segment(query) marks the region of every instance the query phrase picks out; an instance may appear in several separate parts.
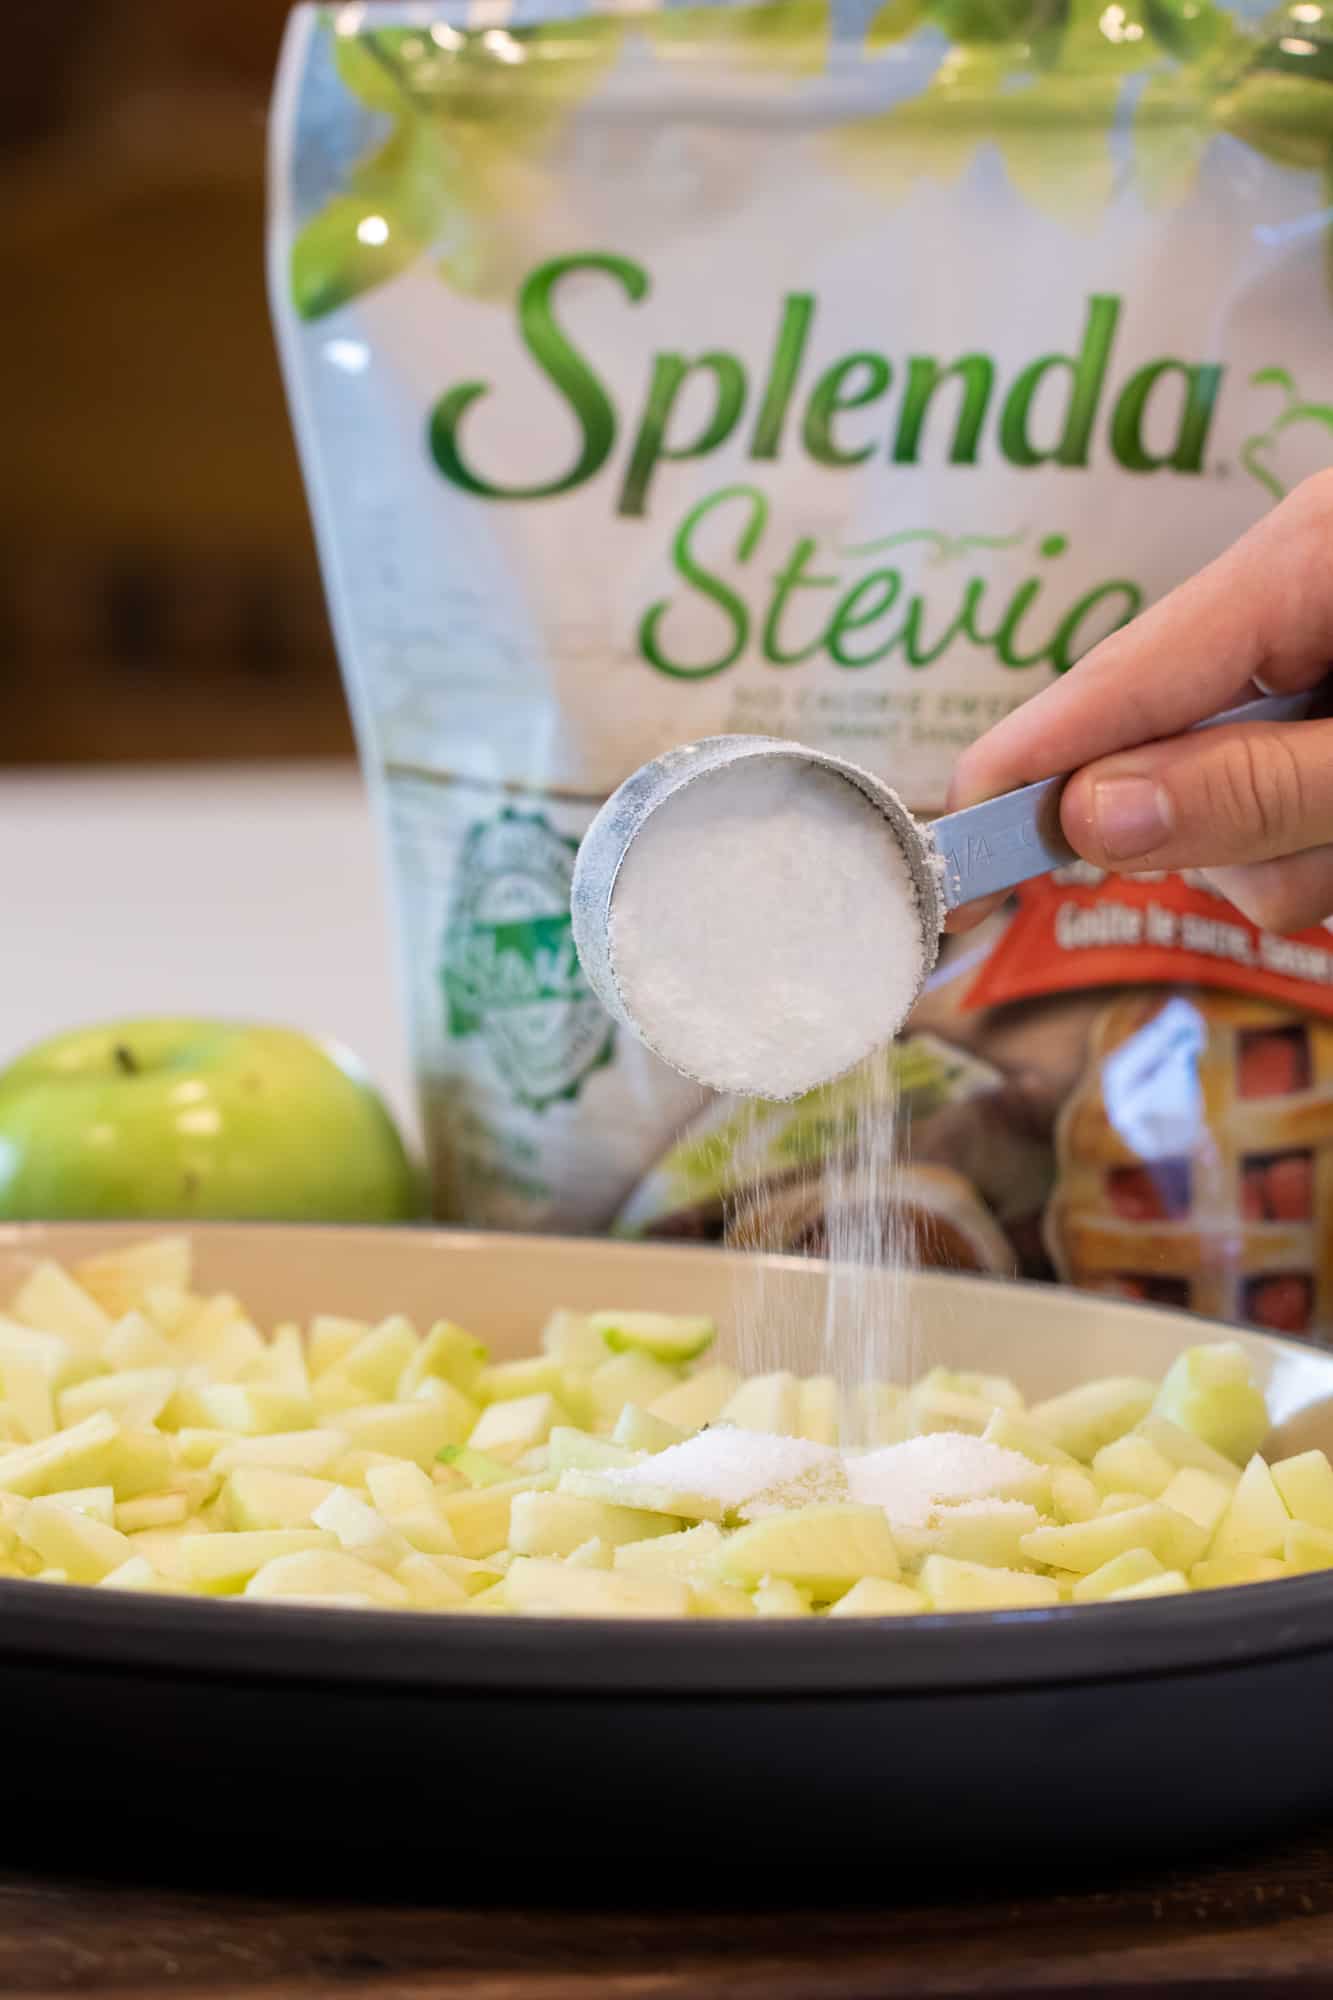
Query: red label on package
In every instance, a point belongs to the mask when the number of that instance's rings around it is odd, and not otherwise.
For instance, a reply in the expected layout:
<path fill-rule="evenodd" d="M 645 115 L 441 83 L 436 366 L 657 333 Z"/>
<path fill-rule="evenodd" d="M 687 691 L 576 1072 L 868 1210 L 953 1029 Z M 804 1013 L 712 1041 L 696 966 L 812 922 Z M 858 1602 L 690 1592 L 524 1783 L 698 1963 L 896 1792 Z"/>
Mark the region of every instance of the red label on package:
<path fill-rule="evenodd" d="M 1138 877 L 1107 876 L 1080 863 L 1022 887 L 1018 894 L 1018 908 L 966 996 L 968 1011 L 1063 991 L 1122 985 L 1174 984 L 1217 987 L 1333 1017 L 1333 934 L 1319 926 L 1287 936 L 1261 930 L 1195 878 L 1173 874 Z"/>

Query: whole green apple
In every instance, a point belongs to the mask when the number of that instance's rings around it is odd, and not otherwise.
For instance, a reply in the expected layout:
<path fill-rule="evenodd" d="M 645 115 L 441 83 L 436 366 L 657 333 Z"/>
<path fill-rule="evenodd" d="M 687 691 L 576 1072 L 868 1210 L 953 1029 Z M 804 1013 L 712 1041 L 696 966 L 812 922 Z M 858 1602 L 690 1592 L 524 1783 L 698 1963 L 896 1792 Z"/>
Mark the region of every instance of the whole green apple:
<path fill-rule="evenodd" d="M 346 1052 L 284 1028 L 162 1018 L 80 1030 L 54 1038 L 27 1052 L 0 1075 L 0 1215 L 6 1219 L 189 1218 L 392 1222 L 417 1217 L 421 1207 L 417 1177 L 385 1105 Z"/>

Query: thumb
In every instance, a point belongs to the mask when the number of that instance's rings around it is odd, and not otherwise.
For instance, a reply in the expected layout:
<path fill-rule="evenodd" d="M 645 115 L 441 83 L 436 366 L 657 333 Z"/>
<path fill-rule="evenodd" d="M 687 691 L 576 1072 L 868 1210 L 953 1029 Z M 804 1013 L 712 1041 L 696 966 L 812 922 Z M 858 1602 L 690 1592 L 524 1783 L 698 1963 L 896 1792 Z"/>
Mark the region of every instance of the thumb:
<path fill-rule="evenodd" d="M 1082 858 L 1108 871 L 1224 867 L 1271 860 L 1333 841 L 1333 721 L 1278 725 L 1234 725 L 1164 741 L 1101 759 L 1074 774 L 1061 799 L 1061 820 L 1067 838 Z"/>

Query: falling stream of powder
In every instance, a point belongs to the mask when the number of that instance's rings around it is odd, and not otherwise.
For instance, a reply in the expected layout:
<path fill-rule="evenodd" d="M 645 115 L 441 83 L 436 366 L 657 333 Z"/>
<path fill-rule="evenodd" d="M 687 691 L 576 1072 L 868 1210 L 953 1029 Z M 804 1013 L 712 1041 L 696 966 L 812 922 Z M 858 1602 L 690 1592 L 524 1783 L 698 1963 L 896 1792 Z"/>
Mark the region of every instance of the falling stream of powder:
<path fill-rule="evenodd" d="M 907 1275 L 910 1239 L 904 1220 L 897 1092 L 891 1079 L 873 1081 L 868 1069 L 856 1105 L 855 1127 L 849 1147 L 826 1156 L 822 1179 L 829 1270 L 823 1341 L 823 1372 L 832 1375 L 840 1391 L 842 1442 L 861 1445 L 873 1441 L 865 1430 L 864 1385 L 876 1380 L 905 1381 L 915 1372 L 909 1325 Z"/>
<path fill-rule="evenodd" d="M 738 1286 L 735 1313 L 737 1366 L 748 1374 L 787 1369 L 800 1375 L 830 1374 L 839 1388 L 842 1443 L 869 1444 L 863 1388 L 868 1381 L 908 1381 L 916 1371 L 909 1301 L 910 1233 L 905 1224 L 896 1093 L 891 1052 L 884 1051 L 838 1088 L 837 1113 L 827 1126 L 812 1120 L 803 1144 L 786 1156 L 791 1175 L 775 1174 L 766 1155 L 776 1119 L 791 1118 L 791 1107 L 751 1104 L 731 1156 L 737 1185 L 726 1232 L 728 1241 L 753 1251 L 784 1252 L 796 1248 L 818 1252 L 829 1260 L 821 1308 L 812 1317 L 808 1304 L 794 1305 L 783 1274 L 750 1265 Z"/>

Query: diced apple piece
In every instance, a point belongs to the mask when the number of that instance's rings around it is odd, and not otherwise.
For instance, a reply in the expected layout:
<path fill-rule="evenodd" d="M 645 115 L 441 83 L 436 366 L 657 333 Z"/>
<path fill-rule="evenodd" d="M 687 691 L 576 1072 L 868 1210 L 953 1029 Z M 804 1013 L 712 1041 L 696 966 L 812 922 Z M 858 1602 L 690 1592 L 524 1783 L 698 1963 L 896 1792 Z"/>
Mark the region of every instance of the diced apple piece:
<path fill-rule="evenodd" d="M 219 1454 L 230 1447 L 234 1442 L 230 1433 L 215 1427 L 200 1428 L 188 1427 L 175 1432 L 175 1444 L 178 1463 L 192 1469 L 208 1468 Z"/>
<path fill-rule="evenodd" d="M 44 1331 L 65 1336 L 78 1345 L 91 1345 L 98 1348 L 112 1327 L 113 1319 L 94 1297 L 57 1263 L 44 1260 L 36 1266 L 11 1302 L 10 1313 L 22 1324 Z"/>
<path fill-rule="evenodd" d="M 124 1534 L 184 1524 L 191 1511 L 186 1494 L 181 1492 L 161 1492 L 141 1495 L 118 1504 L 115 1509 L 114 1526 Z"/>
<path fill-rule="evenodd" d="M 170 1368 L 147 1368 L 133 1370 L 125 1369 L 110 1375 L 92 1377 L 62 1391 L 59 1400 L 60 1421 L 63 1426 L 73 1425 L 99 1410 L 108 1410 L 129 1428 L 144 1428 L 155 1423 L 170 1399 L 177 1385 L 177 1371 Z"/>
<path fill-rule="evenodd" d="M 391 1465 L 371 1467 L 367 1470 L 365 1482 L 371 1502 L 386 1519 L 392 1520 L 399 1515 L 434 1509 L 438 1492 L 429 1474 L 414 1462 L 402 1461 Z"/>
<path fill-rule="evenodd" d="M 394 1577 L 355 1556 L 329 1547 L 300 1551 L 276 1552 L 251 1573 L 244 1587 L 245 1597 L 274 1600 L 299 1598 L 303 1601 L 344 1598 L 382 1608 L 405 1608 L 412 1602 L 409 1589 Z M 205 1548 L 232 1537 L 199 1538 Z"/>
<path fill-rule="evenodd" d="M 1027 1419 L 1063 1451 L 1084 1462 L 1091 1460 L 1099 1450 L 1139 1424 L 1152 1405 L 1155 1385 L 1142 1377 L 1104 1378 L 1085 1383 L 1029 1408 Z"/>
<path fill-rule="evenodd" d="M 936 1366 L 921 1380 L 949 1393 L 960 1394 L 981 1400 L 991 1407 L 1021 1412 L 1025 1409 L 1025 1400 L 1017 1385 L 1008 1377 L 974 1371 L 960 1371 Z"/>
<path fill-rule="evenodd" d="M 285 1323 L 275 1329 L 262 1357 L 245 1370 L 245 1382 L 263 1382 L 305 1400 L 311 1397 L 311 1384 L 300 1327 L 294 1323 Z"/>
<path fill-rule="evenodd" d="M 686 1530 L 675 1531 L 669 1529 L 666 1533 L 657 1532 L 650 1538 L 623 1543 L 614 1549 L 614 1567 L 644 1574 L 673 1576 L 686 1580 L 697 1580 L 700 1566 L 710 1562 L 722 1544 L 722 1533 L 715 1524 L 704 1522 Z"/>
<path fill-rule="evenodd" d="M 347 1487 L 337 1485 L 319 1504 L 312 1517 L 313 1525 L 335 1535 L 340 1546 L 346 1551 L 381 1568 L 392 1570 L 412 1551 L 404 1536 L 364 1499 Z"/>
<path fill-rule="evenodd" d="M 1061 1522 L 1070 1524 L 1094 1519 L 1099 1511 L 1102 1496 L 1093 1478 L 1075 1465 L 1056 1467 L 1051 1474 L 1051 1495 L 1052 1505 Z"/>
<path fill-rule="evenodd" d="M 550 1473 L 516 1480 L 504 1485 L 492 1485 L 444 1495 L 438 1505 L 454 1536 L 460 1555 L 479 1558 L 492 1556 L 507 1545 L 511 1506 L 516 1493 L 553 1489 L 556 1476 Z"/>
<path fill-rule="evenodd" d="M 1302 1523 L 1290 1523 L 1283 1538 L 1282 1552 L 1288 1566 L 1294 1571 L 1305 1572 L 1333 1568 L 1333 1531 Z"/>
<path fill-rule="evenodd" d="M 745 1379 L 720 1413 L 720 1420 L 741 1429 L 773 1435 L 797 1436 L 800 1420 L 800 1383 L 795 1375 L 786 1370 Z"/>
<path fill-rule="evenodd" d="M 199 1399 L 209 1423 L 242 1435 L 298 1430 L 312 1423 L 310 1399 L 267 1384 L 229 1382 L 212 1384 L 199 1390 Z"/>
<path fill-rule="evenodd" d="M 405 1588 L 412 1608 L 430 1610 L 451 1610 L 467 1603 L 469 1594 L 460 1583 L 451 1578 L 425 1555 L 414 1552 L 402 1560 L 394 1572 L 394 1579 Z"/>
<path fill-rule="evenodd" d="M 351 1447 L 379 1452 L 392 1457 L 407 1458 L 428 1470 L 443 1447 L 466 1441 L 476 1407 L 455 1391 L 450 1401 L 371 1404 L 342 1414 L 338 1426 L 348 1437 Z"/>
<path fill-rule="evenodd" d="M 135 1553 L 125 1535 L 99 1521 L 55 1504 L 49 1499 L 33 1499 L 26 1504 L 17 1525 L 20 1539 L 49 1566 L 62 1568 L 73 1582 L 95 1583 Z"/>
<path fill-rule="evenodd" d="M 241 1378 L 247 1368 L 263 1358 L 267 1347 L 260 1332 L 246 1316 L 238 1301 L 229 1295 L 223 1294 L 203 1302 L 175 1332 L 179 1358 L 183 1364 L 194 1364 L 204 1368 L 214 1382 L 232 1382 Z"/>
<path fill-rule="evenodd" d="M 1074 1602 L 1091 1602 L 1105 1600 L 1120 1590 L 1164 1573 L 1163 1565 L 1147 1548 L 1129 1549 L 1078 1580 L 1072 1587 L 1072 1597 Z"/>
<path fill-rule="evenodd" d="M 560 1309 L 552 1313 L 544 1326 L 540 1340 L 541 1349 L 563 1369 L 589 1372 L 607 1359 L 607 1346 L 590 1315 Z"/>
<path fill-rule="evenodd" d="M 477 1383 L 476 1396 L 483 1405 L 529 1398 L 544 1394 L 558 1397 L 566 1371 L 550 1357 L 544 1356 L 490 1365 L 482 1370 Z"/>
<path fill-rule="evenodd" d="M 52 1502 L 110 1526 L 115 1526 L 115 1491 L 109 1484 L 57 1491 L 47 1496 Z"/>
<path fill-rule="evenodd" d="M 317 1378 L 338 1363 L 349 1350 L 371 1330 L 369 1322 L 335 1315 L 317 1315 L 310 1320 L 306 1342 L 307 1365 L 312 1377 Z"/>
<path fill-rule="evenodd" d="M 945 1371 L 932 1371 L 908 1393 L 908 1417 L 911 1434 L 921 1435 L 941 1432 L 981 1437 L 994 1414 L 995 1406 L 979 1397 L 944 1387 L 936 1377 Z"/>
<path fill-rule="evenodd" d="M 102 1483 L 111 1482 L 118 1502 L 129 1501 L 143 1494 L 161 1491 L 170 1486 L 176 1468 L 170 1440 L 154 1429 L 127 1429 L 122 1426 L 108 1447 Z"/>
<path fill-rule="evenodd" d="M 184 1234 L 152 1238 L 114 1251 L 101 1253 L 74 1266 L 73 1275 L 78 1284 L 111 1318 L 118 1318 L 136 1308 L 145 1292 L 155 1286 L 169 1286 L 188 1292 L 192 1262 L 190 1241 Z"/>
<path fill-rule="evenodd" d="M 1232 1587 L 1247 1584 L 1276 1580 L 1296 1574 L 1299 1566 L 1271 1557 L 1235 1555 L 1202 1560 L 1190 1570 L 1191 1586 L 1197 1590 Z"/>
<path fill-rule="evenodd" d="M 808 1617 L 812 1615 L 812 1603 L 809 1595 L 787 1578 L 766 1578 L 752 1591 L 752 1601 L 755 1613 L 760 1618 Z"/>
<path fill-rule="evenodd" d="M 1190 1591 L 1191 1586 L 1185 1574 L 1179 1570 L 1169 1570 L 1118 1589 L 1110 1594 L 1110 1601 L 1124 1601 L 1186 1593 Z"/>
<path fill-rule="evenodd" d="M 1161 1496 L 1163 1503 L 1194 1520 L 1211 1536 L 1232 1501 L 1232 1489 L 1213 1475 L 1198 1468 L 1189 1467 L 1178 1470 Z"/>
<path fill-rule="evenodd" d="M 1023 1538 L 1022 1550 L 1028 1561 L 1087 1575 L 1131 1549 L 1146 1548 L 1166 1567 L 1188 1568 L 1203 1555 L 1209 1538 L 1197 1523 L 1156 1501 L 1083 1523 L 1039 1527 Z"/>
<path fill-rule="evenodd" d="M 119 1319 L 104 1340 L 101 1351 L 103 1361 L 111 1369 L 177 1368 L 177 1357 L 170 1343 L 152 1322 L 140 1312 L 128 1312 Z"/>
<path fill-rule="evenodd" d="M 50 1383 L 53 1391 L 101 1371 L 98 1351 L 89 1344 L 81 1344 L 60 1334 L 27 1327 L 13 1321 L 0 1318 L 0 1377 L 7 1366 L 15 1362 L 31 1363 L 40 1367 Z"/>
<path fill-rule="evenodd" d="M 128 1536 L 133 1553 L 132 1558 L 140 1557 L 148 1562 L 154 1570 L 178 1585 L 185 1586 L 187 1580 L 181 1564 L 180 1551 L 185 1540 L 204 1538 L 196 1520 L 177 1527 L 138 1531 Z"/>
<path fill-rule="evenodd" d="M 366 1392 L 364 1387 L 335 1366 L 313 1379 L 309 1399 L 314 1423 L 318 1425 L 336 1425 L 347 1411 L 366 1406 Z"/>
<path fill-rule="evenodd" d="M 1147 1438 L 1137 1433 L 1130 1433 L 1115 1440 L 1097 1453 L 1092 1462 L 1092 1474 L 1103 1492 L 1135 1492 L 1151 1500 L 1162 1496 L 1178 1468 Z"/>
<path fill-rule="evenodd" d="M 1180 1353 L 1164 1378 L 1153 1403 L 1154 1412 L 1196 1436 L 1236 1464 L 1244 1465 L 1258 1450 L 1270 1429 L 1265 1399 L 1253 1382 L 1247 1353 L 1237 1342 L 1222 1342 L 1197 1345 Z"/>
<path fill-rule="evenodd" d="M 1230 1555 L 1281 1555 L 1291 1518 L 1265 1461 L 1256 1453 L 1250 1460 L 1215 1531 L 1209 1554 L 1215 1557 Z"/>
<path fill-rule="evenodd" d="M 1240 1472 L 1236 1465 L 1201 1439 L 1159 1414 L 1151 1413 L 1137 1427 L 1138 1434 L 1149 1439 L 1176 1468 L 1193 1467 L 1209 1472 L 1234 1487 L 1239 1482 Z"/>
<path fill-rule="evenodd" d="M 330 1429 L 312 1429 L 292 1432 L 263 1434 L 254 1437 L 234 1440 L 227 1433 L 221 1446 L 211 1458 L 212 1469 L 221 1474 L 227 1474 L 241 1467 L 260 1467 L 316 1475 L 326 1472 L 349 1446 L 345 1431 Z M 177 1440 L 183 1444 L 185 1433 L 180 1433 Z"/>
<path fill-rule="evenodd" d="M 933 1554 L 922 1566 L 919 1583 L 931 1609 L 940 1612 L 976 1611 L 1046 1607 L 1060 1603 L 1060 1587 L 1054 1580 L 1020 1571 L 961 1561 Z"/>
<path fill-rule="evenodd" d="M 684 1440 L 690 1433 L 633 1403 L 628 1403 L 622 1409 L 613 1432 L 612 1445 L 624 1447 L 630 1460 L 644 1453 L 656 1453 Z"/>
<path fill-rule="evenodd" d="M 99 1412 L 81 1423 L 37 1442 L 0 1453 L 0 1491 L 32 1498 L 60 1488 L 106 1483 L 112 1446 L 120 1434 L 116 1421 L 108 1412 Z"/>
<path fill-rule="evenodd" d="M 337 1372 L 361 1386 L 366 1401 L 387 1401 L 393 1397 L 402 1374 L 417 1353 L 419 1338 L 411 1322 L 401 1315 L 394 1315 L 376 1324 L 346 1351 L 336 1366 Z"/>
<path fill-rule="evenodd" d="M 250 1532 L 183 1535 L 176 1548 L 176 1569 L 183 1579 L 206 1594 L 232 1594 L 242 1589 L 248 1579 L 277 1558 L 310 1552 L 337 1552 L 335 1536 L 314 1528 Z M 302 1587 L 313 1589 L 324 1587 L 311 1582 Z"/>
<path fill-rule="evenodd" d="M 1325 1453 L 1319 1450 L 1312 1450 L 1278 1461 L 1271 1468 L 1274 1483 L 1293 1519 L 1313 1526 L 1333 1530 L 1333 1467 Z"/>
<path fill-rule="evenodd" d="M 219 1496 L 223 1482 L 222 1477 L 208 1468 L 198 1469 L 177 1465 L 163 1491 L 182 1494 L 187 1500 L 188 1510 L 193 1513 L 203 1510 Z"/>
<path fill-rule="evenodd" d="M 611 1570 L 613 1566 L 611 1547 L 599 1538 L 593 1537 L 580 1544 L 563 1559 L 565 1566 L 599 1570 Z"/>
<path fill-rule="evenodd" d="M 117 1589 L 166 1594 L 179 1594 L 180 1586 L 162 1575 L 142 1556 L 134 1555 L 101 1577 L 97 1587 L 107 1589 Z"/>
<path fill-rule="evenodd" d="M 527 1556 L 566 1556 L 589 1539 L 597 1539 L 613 1547 L 671 1533 L 670 1523 L 665 1518 L 628 1508 L 558 1492 L 515 1494 L 511 1504 L 508 1545 L 515 1553 Z"/>
<path fill-rule="evenodd" d="M 511 1462 L 520 1454 L 547 1441 L 554 1424 L 560 1421 L 561 1409 L 553 1396 L 546 1391 L 489 1405 L 482 1413 L 466 1441 L 472 1449 Z"/>
<path fill-rule="evenodd" d="M 502 1573 L 501 1565 L 492 1561 L 481 1561 L 456 1554 L 430 1554 L 425 1558 L 442 1573 L 459 1584 L 469 1597 L 481 1594 L 499 1580 Z"/>
<path fill-rule="evenodd" d="M 174 1336 L 186 1326 L 199 1303 L 187 1289 L 168 1285 L 153 1285 L 146 1288 L 140 1301 L 140 1310 L 165 1336 Z"/>
<path fill-rule="evenodd" d="M 661 1362 L 678 1364 L 691 1361 L 703 1353 L 716 1337 L 716 1324 L 710 1317 L 694 1315 L 670 1315 L 652 1312 L 602 1311 L 590 1316 L 594 1327 L 613 1353 L 639 1352 Z"/>
<path fill-rule="evenodd" d="M 740 1378 L 732 1368 L 720 1364 L 702 1370 L 667 1389 L 647 1405 L 648 1413 L 664 1420 L 689 1434 L 715 1421 L 739 1388 Z"/>
<path fill-rule="evenodd" d="M 511 1609 L 530 1615 L 562 1615 L 672 1619 L 690 1615 L 694 1609 L 688 1585 L 671 1578 L 642 1576 L 624 1572 L 574 1569 L 560 1562 L 521 1557 L 512 1562 L 504 1581 L 504 1600 Z"/>
<path fill-rule="evenodd" d="M 514 1466 L 464 1445 L 450 1445 L 442 1448 L 436 1456 L 438 1464 L 471 1487 L 480 1487 L 512 1484 L 517 1476 Z"/>
<path fill-rule="evenodd" d="M 445 1382 L 471 1401 L 475 1401 L 476 1385 L 487 1359 L 486 1345 L 452 1322 L 442 1320 L 431 1325 L 396 1387 L 399 1400 L 411 1400 L 427 1379 Z"/>
<path fill-rule="evenodd" d="M 798 1436 L 813 1442 L 836 1447 L 840 1430 L 840 1398 L 836 1382 L 831 1376 L 814 1376 L 800 1381 L 798 1399 Z"/>
<path fill-rule="evenodd" d="M 1027 1415 L 1005 1409 L 996 1409 L 990 1418 L 982 1435 L 985 1441 L 1018 1453 L 1035 1463 L 1058 1468 L 1075 1468 L 1079 1462 L 1051 1438 Z"/>
<path fill-rule="evenodd" d="M 1144 1496 L 1138 1492 L 1112 1493 L 1101 1496 L 1097 1511 L 1098 1518 L 1134 1510 L 1144 1504 Z"/>
<path fill-rule="evenodd" d="M 1041 1524 L 1036 1507 L 1020 1501 L 989 1500 L 949 1506 L 940 1510 L 931 1523 L 926 1544 L 927 1551 L 998 1567 L 1020 1567 L 1022 1562 L 1021 1539 Z"/>
<path fill-rule="evenodd" d="M 883 1509 L 851 1503 L 837 1503 L 766 1516 L 725 1538 L 714 1561 L 714 1572 L 721 1580 L 752 1588 L 766 1578 L 782 1578 L 807 1589 L 823 1601 L 838 1597 L 865 1575 L 897 1580 L 901 1571 L 897 1547 Z"/>
<path fill-rule="evenodd" d="M 566 1470 L 559 1475 L 559 1490 L 583 1498 L 601 1501 L 685 1520 L 721 1522 L 726 1511 L 715 1495 L 701 1493 L 687 1487 L 667 1484 L 650 1477 L 641 1477 L 639 1466 L 602 1471 Z"/>
<path fill-rule="evenodd" d="M 223 1490 L 223 1503 L 230 1529 L 238 1531 L 311 1526 L 315 1510 L 337 1489 L 331 1482 L 303 1474 L 267 1467 L 240 1466 L 228 1474 Z"/>
<path fill-rule="evenodd" d="M 602 1363 L 586 1377 L 586 1390 L 595 1429 L 610 1431 L 626 1403 L 632 1402 L 649 1408 L 680 1380 L 676 1371 L 644 1354 L 627 1351 Z"/>
<path fill-rule="evenodd" d="M 0 1376 L 8 1409 L 17 1420 L 26 1441 L 34 1442 L 52 1435 L 56 1428 L 56 1417 L 49 1376 L 40 1362 L 32 1359 L 13 1358 L 0 1365 Z M 86 1409 L 78 1412 L 79 1416 L 91 1413 Z M 77 1420 L 64 1417 L 62 1421 Z M 76 1393 L 68 1389 L 65 1394 Z"/>
<path fill-rule="evenodd" d="M 718 1582 L 696 1573 L 688 1581 L 692 1611 L 698 1616 L 728 1618 L 751 1618 L 755 1616 L 755 1607 L 750 1594 L 734 1586 Z"/>
<path fill-rule="evenodd" d="M 921 1591 L 902 1583 L 876 1577 L 865 1577 L 830 1608 L 829 1617 L 874 1616 L 896 1616 L 923 1613 L 930 1608 L 927 1599 Z"/>

